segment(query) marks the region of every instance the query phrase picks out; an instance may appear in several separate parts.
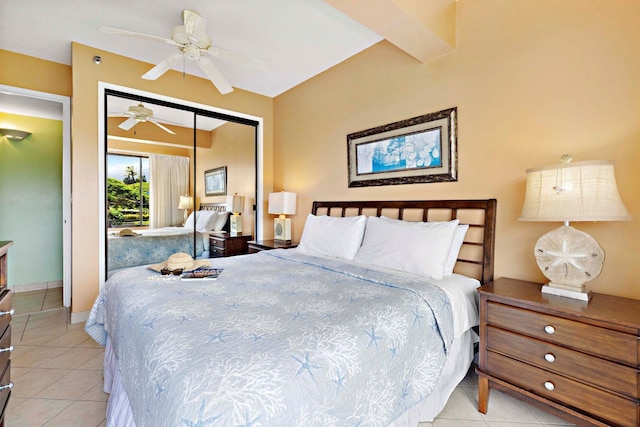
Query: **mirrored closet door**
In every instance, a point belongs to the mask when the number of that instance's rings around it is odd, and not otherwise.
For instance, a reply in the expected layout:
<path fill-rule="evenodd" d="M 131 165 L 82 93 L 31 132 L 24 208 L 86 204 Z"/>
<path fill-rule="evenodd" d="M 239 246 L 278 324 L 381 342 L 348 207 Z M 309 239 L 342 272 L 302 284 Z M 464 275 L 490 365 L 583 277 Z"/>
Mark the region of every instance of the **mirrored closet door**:
<path fill-rule="evenodd" d="M 256 220 L 257 170 L 257 122 L 244 118 L 183 104 L 111 89 L 104 90 L 105 149 L 105 262 L 107 275 L 118 268 L 162 262 L 173 252 L 187 252 L 194 258 L 207 258 L 211 255 L 209 251 L 209 233 L 214 230 L 229 230 L 229 220 L 223 214 L 201 214 L 201 209 L 227 211 L 235 197 L 234 211 L 239 210 L 242 234 L 256 237 L 258 224 Z"/>

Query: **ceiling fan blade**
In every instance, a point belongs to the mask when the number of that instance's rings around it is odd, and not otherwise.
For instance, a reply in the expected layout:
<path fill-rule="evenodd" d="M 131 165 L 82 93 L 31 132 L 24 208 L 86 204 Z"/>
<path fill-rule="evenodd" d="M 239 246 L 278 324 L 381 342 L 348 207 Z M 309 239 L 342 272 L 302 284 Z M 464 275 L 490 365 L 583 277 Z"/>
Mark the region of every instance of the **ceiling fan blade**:
<path fill-rule="evenodd" d="M 200 48 L 208 47 L 208 42 L 210 45 L 210 40 L 206 32 L 206 21 L 199 13 L 186 9 L 182 13 L 185 29 L 190 40 L 199 45 Z M 201 47 L 197 42 L 202 40 L 203 44 Z"/>
<path fill-rule="evenodd" d="M 171 130 L 155 120 L 154 118 L 149 117 L 148 119 L 147 117 L 147 121 L 152 123 L 159 127 L 165 131 L 171 134 L 175 135 L 175 132 Z"/>
<path fill-rule="evenodd" d="M 97 29 L 101 32 L 116 34 L 122 35 L 144 39 L 164 43 L 177 45 L 177 43 L 171 39 L 156 36 L 124 30 L 107 27 L 102 26 Z"/>
<path fill-rule="evenodd" d="M 121 123 L 118 127 L 124 130 L 129 130 L 138 123 L 136 119 L 132 117 L 129 118 Z"/>
<path fill-rule="evenodd" d="M 108 117 L 130 117 L 130 115 L 125 113 L 108 113 Z"/>
<path fill-rule="evenodd" d="M 211 61 L 206 58 L 201 57 L 198 62 L 201 68 L 204 72 L 221 94 L 225 94 L 229 93 L 233 91 L 233 89 L 218 69 L 213 65 Z"/>
<path fill-rule="evenodd" d="M 267 62 L 260 58 L 252 57 L 234 51 L 228 50 L 221 48 L 213 46 L 206 50 L 207 53 L 214 57 L 222 60 L 226 60 L 238 63 L 243 65 L 247 65 L 261 71 L 267 71 Z"/>
<path fill-rule="evenodd" d="M 182 58 L 183 54 L 181 53 L 175 53 L 151 69 L 141 77 L 144 79 L 151 80 L 156 80 L 170 69 L 176 62 Z"/>

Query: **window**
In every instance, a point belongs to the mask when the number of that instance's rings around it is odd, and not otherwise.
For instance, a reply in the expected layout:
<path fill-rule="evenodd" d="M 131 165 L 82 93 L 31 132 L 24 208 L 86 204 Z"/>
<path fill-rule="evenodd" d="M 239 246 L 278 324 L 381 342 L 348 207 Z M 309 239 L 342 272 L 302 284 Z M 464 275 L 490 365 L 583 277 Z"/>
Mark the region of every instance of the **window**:
<path fill-rule="evenodd" d="M 149 226 L 149 158 L 142 156 L 115 154 L 107 153 L 107 197 L 108 223 L 110 228 L 125 228 Z"/>

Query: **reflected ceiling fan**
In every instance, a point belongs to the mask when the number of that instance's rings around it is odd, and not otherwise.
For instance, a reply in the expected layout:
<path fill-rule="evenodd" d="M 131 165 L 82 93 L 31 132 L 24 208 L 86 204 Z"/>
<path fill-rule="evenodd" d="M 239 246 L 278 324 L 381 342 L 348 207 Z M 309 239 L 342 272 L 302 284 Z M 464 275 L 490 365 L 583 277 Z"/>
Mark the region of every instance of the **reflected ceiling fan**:
<path fill-rule="evenodd" d="M 154 124 L 170 134 L 175 135 L 175 132 L 158 122 L 159 120 L 153 117 L 153 112 L 151 109 L 147 108 L 141 103 L 129 107 L 127 112 L 119 113 L 111 113 L 107 115 L 110 117 L 127 117 L 127 119 L 117 126 L 124 130 L 129 130 L 137 124 L 141 122 L 149 122 Z"/>
<path fill-rule="evenodd" d="M 212 46 L 210 38 L 205 31 L 206 21 L 201 15 L 196 12 L 185 9 L 182 13 L 183 24 L 173 28 L 171 39 L 124 30 L 106 27 L 98 27 L 100 32 L 113 33 L 156 41 L 176 46 L 179 51 L 170 56 L 144 74 L 142 78 L 149 80 L 156 80 L 182 59 L 184 61 L 188 60 L 197 62 L 201 69 L 218 90 L 223 94 L 231 93 L 233 89 L 219 70 L 204 54 L 207 54 L 215 58 L 232 61 L 264 70 L 267 66 L 262 59 L 246 57 L 240 53 Z"/>

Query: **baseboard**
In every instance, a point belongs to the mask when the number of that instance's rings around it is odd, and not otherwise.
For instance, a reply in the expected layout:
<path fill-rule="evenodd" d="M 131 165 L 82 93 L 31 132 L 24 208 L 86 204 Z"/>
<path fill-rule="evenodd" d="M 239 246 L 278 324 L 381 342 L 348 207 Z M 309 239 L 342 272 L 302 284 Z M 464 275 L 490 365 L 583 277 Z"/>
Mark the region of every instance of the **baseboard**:
<path fill-rule="evenodd" d="M 85 322 L 89 319 L 90 311 L 85 311 L 83 312 L 71 313 L 71 321 L 70 319 L 71 324 Z"/>
<path fill-rule="evenodd" d="M 61 281 L 52 281 L 36 283 L 16 285 L 10 287 L 13 293 L 28 292 L 30 291 L 43 290 L 55 288 L 60 288 L 63 286 L 63 282 Z"/>

